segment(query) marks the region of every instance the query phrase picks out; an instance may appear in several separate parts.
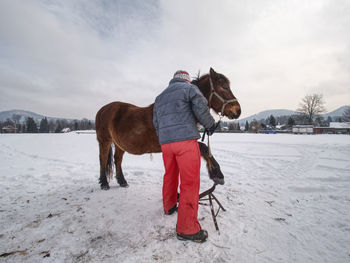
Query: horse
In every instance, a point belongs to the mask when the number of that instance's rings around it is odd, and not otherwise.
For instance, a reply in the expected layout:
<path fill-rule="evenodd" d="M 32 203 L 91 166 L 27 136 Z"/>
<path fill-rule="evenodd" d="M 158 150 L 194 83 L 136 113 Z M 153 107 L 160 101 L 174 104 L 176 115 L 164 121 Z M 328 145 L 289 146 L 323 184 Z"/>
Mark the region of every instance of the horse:
<path fill-rule="evenodd" d="M 100 172 L 99 182 L 102 190 L 109 190 L 109 183 L 107 178 L 112 179 L 113 163 L 113 154 L 112 143 L 115 147 L 114 158 L 116 169 L 116 177 L 117 181 L 121 187 L 127 187 L 128 185 L 121 168 L 124 153 L 127 152 L 131 154 L 140 155 L 148 153 L 157 153 L 161 152 L 161 148 L 153 123 L 153 111 L 154 103 L 146 107 L 139 107 L 128 103 L 116 101 L 103 106 L 96 114 L 95 125 L 96 133 L 99 146 Z M 211 108 L 217 113 L 232 119 L 236 119 L 240 116 L 241 112 L 240 104 L 230 89 L 230 83 L 227 77 L 222 74 L 216 72 L 210 67 L 210 72 L 193 80 L 191 83 L 197 86 L 207 100 L 209 108 Z M 224 184 L 224 177 L 217 162 L 210 152 L 207 146 L 203 142 L 198 142 L 201 154 L 207 163 L 209 177 L 217 184 Z"/>

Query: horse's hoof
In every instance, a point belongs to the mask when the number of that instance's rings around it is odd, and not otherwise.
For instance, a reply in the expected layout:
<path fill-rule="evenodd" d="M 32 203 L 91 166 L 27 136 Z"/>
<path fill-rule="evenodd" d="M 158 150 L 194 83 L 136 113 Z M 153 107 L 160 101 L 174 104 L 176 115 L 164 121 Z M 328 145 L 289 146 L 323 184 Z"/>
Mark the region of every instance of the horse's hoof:
<path fill-rule="evenodd" d="M 225 181 L 224 182 L 224 178 L 213 178 L 213 181 L 217 184 L 224 185 Z"/>
<path fill-rule="evenodd" d="M 120 187 L 126 188 L 129 187 L 128 183 L 124 183 L 120 184 Z"/>
<path fill-rule="evenodd" d="M 109 190 L 110 189 L 109 185 L 101 185 L 101 189 L 104 190 Z"/>

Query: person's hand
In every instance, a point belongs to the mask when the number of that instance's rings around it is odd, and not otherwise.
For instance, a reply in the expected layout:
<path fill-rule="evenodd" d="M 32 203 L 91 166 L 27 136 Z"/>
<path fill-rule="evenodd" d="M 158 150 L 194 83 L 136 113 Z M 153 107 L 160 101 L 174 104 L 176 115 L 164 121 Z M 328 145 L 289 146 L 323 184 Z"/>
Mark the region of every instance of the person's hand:
<path fill-rule="evenodd" d="M 207 128 L 207 132 L 208 136 L 211 136 L 215 131 L 219 124 L 219 122 L 216 123 L 214 123 L 208 130 Z"/>

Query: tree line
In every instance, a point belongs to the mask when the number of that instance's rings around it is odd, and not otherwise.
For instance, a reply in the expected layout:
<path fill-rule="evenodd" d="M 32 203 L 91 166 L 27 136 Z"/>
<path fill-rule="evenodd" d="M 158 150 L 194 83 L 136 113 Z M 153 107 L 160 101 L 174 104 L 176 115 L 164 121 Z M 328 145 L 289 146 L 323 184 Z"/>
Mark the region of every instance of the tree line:
<path fill-rule="evenodd" d="M 311 124 L 307 116 L 300 115 L 284 116 L 275 117 L 271 114 L 268 118 L 259 120 L 254 119 L 251 121 L 246 121 L 244 127 L 244 132 L 255 132 L 261 130 L 274 130 L 278 125 L 283 127 L 280 129 L 290 129 L 295 125 L 312 125 L 320 127 L 329 127 L 330 122 L 346 122 L 346 119 L 344 117 L 340 116 L 333 118 L 329 116 L 326 119 L 321 116 L 316 116 Z"/>
<path fill-rule="evenodd" d="M 321 127 L 329 127 L 330 122 L 350 122 L 350 106 L 345 110 L 342 116 L 340 116 L 333 118 L 329 116 L 326 119 L 319 114 L 325 112 L 324 102 L 322 94 L 310 94 L 312 95 L 307 95 L 302 99 L 297 110 L 298 114 L 294 115 L 280 116 L 276 117 L 272 115 L 265 119 L 257 120 L 255 119 L 250 122 L 246 121 L 243 131 L 248 132 L 255 132 L 263 130 L 271 130 L 275 129 L 277 125 L 281 125 L 284 129 L 288 129 L 295 125 L 311 125 Z M 229 131 L 234 131 L 241 128 L 231 124 L 224 123 L 222 126 L 227 126 Z"/>
<path fill-rule="evenodd" d="M 90 130 L 94 129 L 94 123 L 91 121 L 85 118 L 81 120 L 52 119 L 48 120 L 46 117 L 40 120 L 39 122 L 30 117 L 26 118 L 25 122 L 23 123 L 20 122 L 21 116 L 14 115 L 10 120 L 9 118 L 5 121 L 0 123 L 0 132 L 2 133 L 4 127 L 10 126 L 15 128 L 15 132 L 20 133 L 60 133 L 67 129 L 67 127 L 70 131 L 79 130 Z"/>

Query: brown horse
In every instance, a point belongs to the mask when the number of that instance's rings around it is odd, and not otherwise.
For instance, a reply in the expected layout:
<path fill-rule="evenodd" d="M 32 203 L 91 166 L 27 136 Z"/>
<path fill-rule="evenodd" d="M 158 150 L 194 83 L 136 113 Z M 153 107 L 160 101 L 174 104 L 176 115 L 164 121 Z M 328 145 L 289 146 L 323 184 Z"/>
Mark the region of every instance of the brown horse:
<path fill-rule="evenodd" d="M 112 178 L 112 144 L 115 145 L 114 159 L 116 167 L 116 177 L 119 184 L 123 187 L 128 186 L 123 174 L 121 166 L 123 156 L 125 152 L 138 155 L 149 153 L 155 153 L 162 152 L 155 129 L 153 125 L 153 104 L 147 107 L 138 107 L 127 103 L 119 102 L 113 102 L 102 107 L 97 113 L 95 123 L 97 138 L 99 143 L 100 171 L 100 176 L 99 181 L 102 189 L 106 190 L 110 188 L 107 177 Z M 230 90 L 230 82 L 224 75 L 217 73 L 210 67 L 210 73 L 202 76 L 192 81 L 201 91 L 208 101 L 209 107 L 216 112 L 228 117 L 230 119 L 239 118 L 241 111 L 240 106 L 237 100 Z M 215 182 L 220 184 L 224 184 L 224 178 L 219 165 L 214 158 L 209 152 L 207 146 L 199 141 L 200 150 L 202 156 L 206 161 L 210 178 Z"/>

